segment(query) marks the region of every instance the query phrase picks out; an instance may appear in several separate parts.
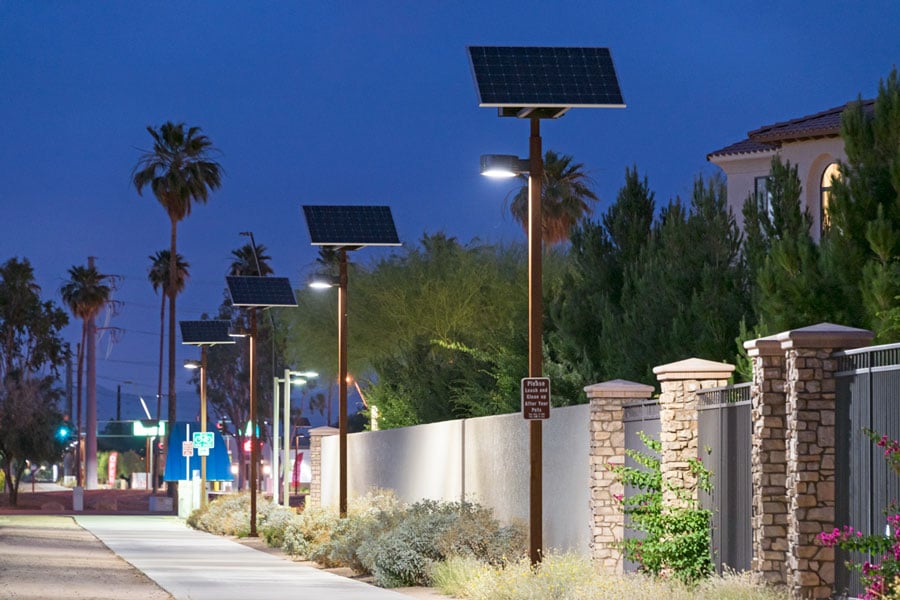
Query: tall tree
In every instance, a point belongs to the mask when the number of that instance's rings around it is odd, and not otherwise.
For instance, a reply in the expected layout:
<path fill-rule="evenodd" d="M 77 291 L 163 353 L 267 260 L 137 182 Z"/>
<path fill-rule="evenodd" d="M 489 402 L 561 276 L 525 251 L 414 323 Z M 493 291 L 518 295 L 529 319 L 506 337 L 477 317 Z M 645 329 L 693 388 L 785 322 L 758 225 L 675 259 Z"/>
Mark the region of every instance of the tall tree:
<path fill-rule="evenodd" d="M 27 259 L 11 258 L 0 266 L 0 465 L 5 475 L 10 505 L 15 506 L 21 477 L 27 470 L 27 460 L 35 463 L 57 459 L 62 448 L 55 442 L 54 429 L 62 420 L 57 408 L 59 391 L 52 388 L 58 369 L 68 358 L 68 348 L 61 338 L 61 329 L 69 322 L 65 312 L 53 303 L 40 300 L 40 288 L 35 281 L 32 267 Z"/>
<path fill-rule="evenodd" d="M 87 369 L 86 374 L 86 417 L 85 460 L 86 466 L 85 485 L 87 489 L 96 489 L 98 485 L 97 473 L 96 372 L 95 352 L 96 342 L 95 317 L 110 301 L 112 289 L 107 283 L 109 276 L 100 273 L 93 263 L 93 257 L 89 257 L 88 266 L 73 266 L 68 271 L 69 279 L 60 289 L 61 297 L 74 316 L 82 320 L 82 332 L 80 350 L 78 358 L 78 429 L 80 433 L 81 382 L 83 358 L 86 354 Z"/>
<path fill-rule="evenodd" d="M 727 210 L 724 180 L 718 176 L 706 180 L 698 177 L 695 181 L 692 195 L 687 205 L 677 198 L 662 210 L 653 228 L 650 241 L 635 261 L 625 266 L 619 313 L 606 314 L 600 348 L 611 376 L 655 383 L 652 367 L 687 356 L 696 356 L 713 360 L 731 359 L 741 317 L 750 312 L 740 255 L 740 235 L 733 217 Z"/>
<path fill-rule="evenodd" d="M 758 326 L 756 333 L 761 335 L 830 320 L 842 321 L 828 291 L 827 274 L 820 269 L 819 252 L 811 233 L 812 216 L 802 206 L 802 188 L 796 167 L 776 156 L 772 160 L 770 174 L 767 179 L 768 207 L 761 206 L 756 198 L 748 197 L 743 210 L 747 235 L 744 252 L 753 285 L 753 296 Z"/>
<path fill-rule="evenodd" d="M 544 173 L 541 193 L 542 213 L 542 238 L 546 244 L 555 244 L 568 240 L 573 227 L 592 212 L 593 206 L 599 199 L 589 186 L 590 180 L 584 171 L 582 163 L 573 163 L 573 158 L 568 155 L 560 155 L 548 149 L 544 157 Z M 513 217 L 527 230 L 528 220 L 528 176 L 521 175 L 525 183 L 514 196 L 510 206 Z"/>
<path fill-rule="evenodd" d="M 642 180 L 635 166 L 626 169 L 624 186 L 618 192 L 616 200 L 606 211 L 599 222 L 584 219 L 573 231 L 567 264 L 559 284 L 548 292 L 548 336 L 552 358 L 563 365 L 565 370 L 579 374 L 581 381 L 599 381 L 620 376 L 610 370 L 611 361 L 605 357 L 601 348 L 605 324 L 619 319 L 626 267 L 636 263 L 643 249 L 650 242 L 655 210 L 654 195 L 645 176 Z"/>
<path fill-rule="evenodd" d="M 839 295 L 841 304 L 847 308 L 846 320 L 849 324 L 871 328 L 876 331 L 876 339 L 881 342 L 900 341 L 900 334 L 892 326 L 889 316 L 900 304 L 900 175 L 900 77 L 895 67 L 886 79 L 880 82 L 878 94 L 871 109 L 861 100 L 850 104 L 842 115 L 841 131 L 847 159 L 839 163 L 840 176 L 833 181 L 829 211 L 830 226 L 824 231 L 822 248 L 824 264 L 834 274 L 835 284 L 831 295 Z"/>
<path fill-rule="evenodd" d="M 230 276 L 265 276 L 275 273 L 270 265 L 271 257 L 266 254 L 266 246 L 261 244 L 257 245 L 245 244 L 245 245 L 231 252 L 232 260 L 228 273 Z"/>
<path fill-rule="evenodd" d="M 165 314 L 166 300 L 169 296 L 168 289 L 171 279 L 169 275 L 169 269 L 172 263 L 169 250 L 161 250 L 148 257 L 151 261 L 151 265 L 148 271 L 148 279 L 152 286 L 154 292 L 161 291 L 159 362 L 157 396 L 157 405 L 156 418 L 161 419 L 162 388 L 165 332 Z M 177 254 L 175 262 L 176 266 L 175 291 L 176 295 L 183 290 L 189 275 L 189 265 L 181 254 Z"/>
<path fill-rule="evenodd" d="M 170 306 L 169 311 L 168 412 L 169 422 L 174 423 L 176 419 L 175 360 L 175 332 L 177 287 L 175 279 L 177 275 L 177 224 L 189 215 L 194 202 L 206 203 L 210 192 L 221 186 L 222 167 L 212 158 L 217 152 L 209 138 L 197 127 L 186 128 L 184 123 L 173 123 L 169 121 L 161 125 L 157 130 L 148 125 L 147 130 L 153 140 L 153 148 L 143 153 L 132 172 L 132 181 L 139 195 L 148 187 L 166 211 L 171 224 L 170 249 L 169 286 L 167 290 Z"/>
<path fill-rule="evenodd" d="M 527 372 L 525 330 L 527 299 L 523 285 L 524 260 L 521 249 L 477 244 L 461 245 L 456 239 L 440 233 L 423 237 L 418 246 L 380 260 L 369 269 L 356 265 L 349 280 L 351 304 L 349 367 L 355 378 L 367 387 L 364 392 L 370 404 L 377 405 L 386 427 L 509 410 L 517 402 L 519 379 Z M 302 309 L 285 313 L 282 324 L 288 340 L 288 357 L 322 374 L 334 373 L 334 355 L 338 340 L 334 295 L 302 289 L 297 300 Z"/>

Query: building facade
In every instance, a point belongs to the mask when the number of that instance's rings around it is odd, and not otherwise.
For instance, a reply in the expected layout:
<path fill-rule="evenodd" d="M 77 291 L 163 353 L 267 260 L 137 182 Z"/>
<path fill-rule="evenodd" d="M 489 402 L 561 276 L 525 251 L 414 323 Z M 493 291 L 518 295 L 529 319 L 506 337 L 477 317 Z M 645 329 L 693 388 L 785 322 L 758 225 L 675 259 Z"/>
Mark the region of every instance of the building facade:
<path fill-rule="evenodd" d="M 802 186 L 802 204 L 812 218 L 813 236 L 817 241 L 828 221 L 828 205 L 833 177 L 840 177 L 837 162 L 846 160 L 843 141 L 840 135 L 841 116 L 847 105 L 843 105 L 822 112 L 761 127 L 748 133 L 748 138 L 707 154 L 707 159 L 724 170 L 727 177 L 728 204 L 739 225 L 743 228 L 742 208 L 746 199 L 751 196 L 763 209 L 770 210 L 766 181 L 770 170 L 772 158 L 776 156 L 796 167 Z M 874 100 L 863 101 L 865 110 L 872 111 Z"/>

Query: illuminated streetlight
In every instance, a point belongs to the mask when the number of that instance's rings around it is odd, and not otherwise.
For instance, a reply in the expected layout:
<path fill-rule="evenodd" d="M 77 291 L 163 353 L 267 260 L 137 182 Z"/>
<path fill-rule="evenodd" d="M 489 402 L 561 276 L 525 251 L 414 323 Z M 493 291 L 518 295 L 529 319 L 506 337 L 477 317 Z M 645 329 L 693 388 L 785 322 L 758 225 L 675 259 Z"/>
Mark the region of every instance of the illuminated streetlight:
<path fill-rule="evenodd" d="M 479 106 L 497 108 L 499 116 L 530 120 L 531 130 L 528 161 L 509 155 L 485 155 L 481 157 L 481 173 L 491 176 L 511 177 L 528 172 L 528 243 L 529 303 L 528 348 L 529 378 L 540 378 L 542 369 L 542 267 L 541 260 L 542 224 L 542 191 L 543 167 L 540 128 L 540 119 L 558 119 L 575 107 L 608 108 L 624 106 L 609 48 L 531 47 L 508 47 L 470 46 L 468 50 L 479 98 Z M 542 435 L 540 418 L 529 417 L 530 421 L 530 501 L 529 546 L 531 562 L 536 565 L 542 558 Z"/>
<path fill-rule="evenodd" d="M 311 371 L 294 371 L 285 369 L 283 378 L 274 377 L 273 412 L 273 470 L 274 474 L 273 497 L 273 503 L 278 504 L 278 495 L 279 459 L 278 455 L 279 435 L 279 384 L 283 384 L 283 425 L 284 429 L 283 444 L 283 505 L 289 508 L 290 490 L 290 475 L 288 459 L 290 452 L 290 410 L 291 404 L 290 385 L 303 385 L 311 378 L 318 377 L 318 373 Z"/>
<path fill-rule="evenodd" d="M 389 206 L 317 206 L 305 205 L 303 209 L 309 231 L 312 245 L 332 247 L 337 253 L 339 272 L 336 282 L 333 278 L 330 285 L 324 281 L 318 281 L 316 287 L 338 287 L 338 346 L 339 412 L 339 513 L 342 518 L 346 516 L 348 495 L 347 482 L 347 269 L 347 252 L 368 246 L 399 246 L 400 242 Z"/>

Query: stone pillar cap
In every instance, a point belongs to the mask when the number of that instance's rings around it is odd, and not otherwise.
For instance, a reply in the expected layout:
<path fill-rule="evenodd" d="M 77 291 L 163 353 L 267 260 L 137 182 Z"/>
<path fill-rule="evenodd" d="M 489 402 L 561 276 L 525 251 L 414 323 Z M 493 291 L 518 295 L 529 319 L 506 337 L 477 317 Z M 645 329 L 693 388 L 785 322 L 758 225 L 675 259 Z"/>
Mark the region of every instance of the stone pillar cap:
<path fill-rule="evenodd" d="M 782 354 L 782 346 L 777 334 L 743 342 L 743 347 L 748 351 L 748 355 L 752 356 L 767 355 L 778 355 Z"/>
<path fill-rule="evenodd" d="M 850 349 L 869 345 L 874 337 L 874 332 L 867 330 L 824 322 L 815 325 L 783 332 L 774 336 L 781 344 L 782 349 L 797 348 L 813 348 Z"/>
<path fill-rule="evenodd" d="M 599 383 L 584 387 L 584 390 L 590 398 L 626 398 L 649 399 L 655 390 L 655 387 L 621 379 L 616 379 Z"/>
<path fill-rule="evenodd" d="M 339 429 L 333 427 L 327 426 L 320 426 L 322 427 L 312 428 L 309 432 L 310 436 L 326 436 L 335 435 L 339 434 Z"/>
<path fill-rule="evenodd" d="M 690 358 L 683 360 L 655 367 L 653 371 L 659 381 L 677 380 L 727 379 L 735 369 L 734 365 L 697 358 Z"/>

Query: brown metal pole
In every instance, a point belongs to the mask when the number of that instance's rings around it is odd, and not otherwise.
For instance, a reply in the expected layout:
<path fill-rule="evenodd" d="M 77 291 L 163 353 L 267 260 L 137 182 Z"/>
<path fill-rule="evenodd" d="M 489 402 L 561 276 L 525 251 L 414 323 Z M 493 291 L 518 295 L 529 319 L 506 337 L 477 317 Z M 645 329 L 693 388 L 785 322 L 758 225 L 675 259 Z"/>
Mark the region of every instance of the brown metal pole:
<path fill-rule="evenodd" d="M 346 517 L 348 503 L 347 464 L 347 349 L 347 282 L 347 252 L 344 248 L 339 253 L 339 273 L 338 300 L 339 322 L 338 330 L 339 346 L 338 374 L 339 380 L 339 512 L 341 518 Z"/>
<path fill-rule="evenodd" d="M 258 537 L 256 520 L 257 508 L 257 466 L 258 458 L 257 437 L 256 433 L 257 425 L 255 389 L 255 341 L 257 330 L 256 308 L 249 308 L 250 327 L 249 348 L 249 394 L 250 438 L 251 442 L 250 457 L 250 526 L 249 537 Z"/>
<path fill-rule="evenodd" d="M 529 340 L 528 345 L 529 377 L 540 377 L 542 373 L 542 185 L 543 174 L 542 147 L 540 133 L 540 120 L 534 117 L 531 121 L 529 165 L 529 213 L 528 236 L 529 316 Z M 530 557 L 532 564 L 540 563 L 542 555 L 542 420 L 536 419 L 530 421 L 530 514 L 529 521 Z"/>
<path fill-rule="evenodd" d="M 207 433 L 207 397 L 206 393 L 207 363 L 207 345 L 201 345 L 200 387 L 201 403 L 201 432 Z M 208 499 L 208 495 L 206 490 L 207 480 L 207 455 L 201 455 L 201 509 L 206 506 Z"/>

